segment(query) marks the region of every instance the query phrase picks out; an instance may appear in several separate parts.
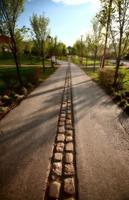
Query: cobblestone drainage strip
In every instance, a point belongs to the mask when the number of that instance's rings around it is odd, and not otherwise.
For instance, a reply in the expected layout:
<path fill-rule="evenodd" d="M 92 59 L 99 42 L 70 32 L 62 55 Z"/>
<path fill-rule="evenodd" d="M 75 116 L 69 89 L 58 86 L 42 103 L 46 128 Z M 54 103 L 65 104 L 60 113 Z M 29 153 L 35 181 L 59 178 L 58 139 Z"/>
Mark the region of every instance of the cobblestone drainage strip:
<path fill-rule="evenodd" d="M 63 93 L 61 106 L 59 118 L 58 122 L 57 133 L 53 150 L 53 153 L 51 161 L 49 177 L 48 176 L 47 186 L 45 194 L 45 200 L 78 200 L 77 183 L 76 157 L 75 144 L 75 136 L 74 125 L 73 110 L 72 93 L 71 72 L 70 67 L 68 67 L 66 74 L 64 90 Z"/>

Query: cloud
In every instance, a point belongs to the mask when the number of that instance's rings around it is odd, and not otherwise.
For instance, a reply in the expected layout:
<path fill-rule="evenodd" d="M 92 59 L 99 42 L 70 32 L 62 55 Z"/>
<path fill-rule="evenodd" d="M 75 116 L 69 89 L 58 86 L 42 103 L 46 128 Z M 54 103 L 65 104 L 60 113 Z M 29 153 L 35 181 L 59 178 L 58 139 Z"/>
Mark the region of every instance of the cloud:
<path fill-rule="evenodd" d="M 98 4 L 99 2 L 99 0 L 51 0 L 56 3 L 61 3 L 67 5 L 78 5 L 82 4 L 91 3 Z"/>

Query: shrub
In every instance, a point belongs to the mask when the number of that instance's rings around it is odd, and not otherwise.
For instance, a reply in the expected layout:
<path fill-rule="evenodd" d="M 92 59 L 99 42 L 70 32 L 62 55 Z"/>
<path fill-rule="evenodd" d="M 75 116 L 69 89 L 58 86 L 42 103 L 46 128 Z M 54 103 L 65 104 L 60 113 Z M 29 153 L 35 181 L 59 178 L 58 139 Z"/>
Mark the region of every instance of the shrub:
<path fill-rule="evenodd" d="M 5 106 L 7 107 L 0 107 L 0 114 L 5 114 L 9 111 L 9 107 Z"/>
<path fill-rule="evenodd" d="M 114 71 L 110 69 L 103 69 L 105 70 L 100 70 L 99 72 L 99 76 L 100 84 L 110 92 L 112 92 L 112 89 L 114 77 Z"/>
<path fill-rule="evenodd" d="M 2 100 L 5 106 L 6 105 L 7 107 L 7 105 L 11 105 L 12 103 L 12 98 L 7 95 L 4 95 L 2 98 Z"/>
<path fill-rule="evenodd" d="M 12 70 L 12 72 L 10 72 L 6 73 L 8 72 L 2 73 L 1 78 L 2 80 L 6 86 L 6 88 L 10 89 L 15 85 L 17 84 L 17 77 L 16 72 L 15 74 Z"/>
<path fill-rule="evenodd" d="M 99 77 L 100 83 L 103 87 L 107 89 L 107 91 L 111 92 L 113 91 L 112 89 L 114 80 L 115 72 L 113 69 L 102 69 L 104 70 L 100 70 L 99 73 Z M 123 81 L 125 77 L 125 76 L 126 75 L 121 72 L 120 71 L 118 75 L 117 86 L 117 91 L 122 90 L 123 88 Z"/>
<path fill-rule="evenodd" d="M 119 92 L 115 92 L 114 95 L 114 99 L 113 97 L 114 102 L 118 102 L 122 100 L 122 97 L 120 93 Z"/>
<path fill-rule="evenodd" d="M 125 93 L 126 98 L 127 97 L 129 97 L 129 92 L 127 90 Z"/>
<path fill-rule="evenodd" d="M 129 116 L 129 104 L 126 104 L 126 106 L 124 110 L 125 110 L 126 114 L 128 114 Z"/>
<path fill-rule="evenodd" d="M 118 75 L 117 88 L 118 90 L 122 90 L 123 88 L 123 84 L 126 74 L 121 72 L 120 71 Z"/>
<path fill-rule="evenodd" d="M 123 98 L 119 104 L 120 107 L 125 107 L 127 103 L 128 102 L 124 99 Z"/>
<path fill-rule="evenodd" d="M 25 80 L 27 84 L 28 82 L 35 85 L 36 84 L 37 84 L 42 73 L 42 69 L 37 67 L 38 68 L 34 68 L 31 72 L 30 70 L 27 74 L 26 72 L 25 79 L 27 80 Z"/>

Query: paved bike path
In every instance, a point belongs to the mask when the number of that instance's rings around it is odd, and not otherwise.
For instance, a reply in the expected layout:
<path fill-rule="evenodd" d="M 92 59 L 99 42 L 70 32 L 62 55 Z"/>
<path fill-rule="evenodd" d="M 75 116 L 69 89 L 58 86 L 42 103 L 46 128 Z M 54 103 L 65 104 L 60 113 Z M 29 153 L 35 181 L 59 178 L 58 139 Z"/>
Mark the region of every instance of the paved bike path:
<path fill-rule="evenodd" d="M 121 110 L 112 102 L 110 97 L 95 83 L 80 69 L 77 66 L 73 65 L 71 67 L 72 75 L 74 108 L 75 112 L 74 115 L 75 119 L 76 137 L 77 164 L 78 181 L 79 195 L 79 200 L 129 200 L 129 135 L 122 126 L 120 122 L 121 118 Z"/>
<path fill-rule="evenodd" d="M 52 151 L 52 145 L 53 145 L 56 133 L 58 118 L 65 78 L 66 73 L 67 65 L 63 64 L 55 73 L 42 84 L 33 92 L 16 108 L 7 115 L 0 123 L 0 200 L 43 200 L 44 191 L 47 172 L 48 167 Z"/>
<path fill-rule="evenodd" d="M 73 89 L 74 112 L 76 136 L 77 166 L 79 196 L 80 200 L 129 200 L 129 137 L 127 132 L 120 123 L 122 118 L 120 109 L 113 103 L 108 95 L 87 76 L 86 76 L 84 72 L 75 65 L 71 65 Z M 42 84 L 25 100 L 16 108 L 5 117 L 0 123 L 0 199 L 5 200 L 42 200 L 44 192 L 47 171 L 57 128 L 57 124 L 65 76 L 67 64 L 62 62 L 62 66 L 47 80 Z M 128 128 L 127 124 L 123 124 Z"/>

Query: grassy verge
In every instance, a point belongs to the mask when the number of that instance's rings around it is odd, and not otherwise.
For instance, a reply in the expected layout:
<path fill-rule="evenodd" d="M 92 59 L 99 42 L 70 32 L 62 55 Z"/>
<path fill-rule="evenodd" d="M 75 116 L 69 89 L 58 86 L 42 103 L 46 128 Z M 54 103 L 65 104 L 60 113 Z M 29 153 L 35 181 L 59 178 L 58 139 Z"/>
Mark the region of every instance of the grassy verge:
<path fill-rule="evenodd" d="M 11 108 L 18 104 L 32 91 L 42 82 L 47 79 L 50 75 L 54 73 L 57 68 L 57 67 L 52 68 L 50 67 L 46 67 L 45 74 L 43 71 L 41 67 L 21 67 L 20 71 L 23 83 L 23 85 L 22 89 L 17 78 L 17 74 L 16 69 L 15 67 L 7 67 L 9 68 L 0 67 L 0 119 L 7 113 L 11 110 Z"/>
<path fill-rule="evenodd" d="M 121 92 L 124 92 L 129 91 L 129 68 L 123 68 L 121 67 L 119 71 L 124 77 L 123 80 L 123 84 Z M 101 85 L 101 82 L 99 78 L 99 68 L 97 68 L 94 72 L 92 67 L 84 68 L 85 67 L 81 68 L 84 70 L 87 75 L 91 77 L 94 81 Z M 107 70 L 111 70 L 113 71 L 115 70 L 114 67 L 110 67 L 112 68 L 107 68 Z"/>
<path fill-rule="evenodd" d="M 58 58 L 58 59 L 64 61 L 68 61 L 68 60 L 67 56 L 61 56 L 59 57 Z"/>
<path fill-rule="evenodd" d="M 85 71 L 86 74 L 92 78 L 92 80 L 96 82 L 101 87 L 109 94 L 111 95 L 114 102 L 118 104 L 128 115 L 129 113 L 129 68 L 122 66 L 119 71 L 119 78 L 117 91 L 114 90 L 112 86 L 113 84 L 115 69 L 115 67 L 110 65 L 110 63 L 108 63 L 108 64 L 103 71 L 100 71 L 100 67 L 99 66 L 94 70 L 93 66 L 89 65 L 90 66 L 86 67 L 84 65 L 80 67 Z M 78 64 L 78 59 L 77 62 L 73 62 L 76 64 Z M 93 63 L 93 60 L 92 62 L 89 63 Z"/>
<path fill-rule="evenodd" d="M 20 58 L 22 65 L 42 65 L 42 62 L 39 57 L 36 56 L 22 55 Z M 7 53 L 4 55 L 0 55 L 0 65 L 14 65 L 14 60 L 12 54 Z M 50 61 L 49 60 L 45 60 L 45 64 L 48 65 L 50 64 Z"/>
<path fill-rule="evenodd" d="M 87 58 L 87 61 L 86 58 L 83 58 L 83 60 L 82 65 L 85 66 L 93 66 L 94 64 L 94 60 L 90 58 Z M 80 65 L 80 61 L 81 59 L 77 56 L 72 56 L 72 62 L 78 65 Z M 96 66 L 100 66 L 100 61 L 98 58 L 96 61 Z M 109 65 L 110 65 L 112 64 L 108 61 L 110 60 L 106 60 L 105 64 L 108 66 Z"/>

